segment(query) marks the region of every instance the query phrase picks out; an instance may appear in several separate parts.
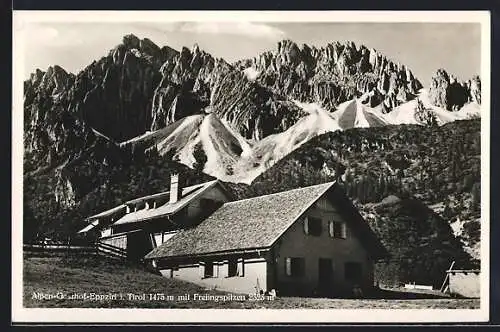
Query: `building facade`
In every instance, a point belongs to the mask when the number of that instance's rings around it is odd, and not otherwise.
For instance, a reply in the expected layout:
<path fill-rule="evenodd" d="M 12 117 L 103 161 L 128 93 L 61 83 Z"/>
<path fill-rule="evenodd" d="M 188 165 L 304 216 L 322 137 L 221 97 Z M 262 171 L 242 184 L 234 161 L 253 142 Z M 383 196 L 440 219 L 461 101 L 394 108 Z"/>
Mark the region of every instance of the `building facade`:
<path fill-rule="evenodd" d="M 369 227 L 337 184 L 333 182 L 250 199 L 226 203 L 198 226 L 178 233 L 166 242 L 146 255 L 146 259 L 165 276 L 193 282 L 206 287 L 234 292 L 251 294 L 273 290 L 282 295 L 312 295 L 335 296 L 350 295 L 355 287 L 368 289 L 374 286 L 373 267 L 376 260 L 388 254 Z"/>
<path fill-rule="evenodd" d="M 231 196 L 217 180 L 212 181 L 187 187 L 180 186 L 178 175 L 172 175 L 170 189 L 168 191 L 146 196 L 127 201 L 118 206 L 88 218 L 89 225 L 80 231 L 80 233 L 94 232 L 97 236 L 97 241 L 116 248 L 125 250 L 129 259 L 139 261 L 149 252 L 169 239 L 181 229 L 194 227 L 224 203 L 231 200 Z"/>

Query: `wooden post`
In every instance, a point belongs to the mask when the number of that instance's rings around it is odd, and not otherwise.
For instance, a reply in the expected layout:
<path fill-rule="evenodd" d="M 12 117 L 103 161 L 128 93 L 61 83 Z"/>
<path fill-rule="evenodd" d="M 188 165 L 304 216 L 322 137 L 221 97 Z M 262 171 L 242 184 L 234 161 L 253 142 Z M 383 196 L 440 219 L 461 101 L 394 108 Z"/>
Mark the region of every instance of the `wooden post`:
<path fill-rule="evenodd" d="M 440 293 L 441 291 L 442 293 L 445 288 L 446 282 L 447 282 L 449 277 L 449 273 L 447 272 L 446 271 L 446 275 L 442 285 L 440 289 Z M 454 260 L 451 264 L 449 269 L 447 270 L 451 270 L 453 267 L 455 263 L 455 262 Z"/>

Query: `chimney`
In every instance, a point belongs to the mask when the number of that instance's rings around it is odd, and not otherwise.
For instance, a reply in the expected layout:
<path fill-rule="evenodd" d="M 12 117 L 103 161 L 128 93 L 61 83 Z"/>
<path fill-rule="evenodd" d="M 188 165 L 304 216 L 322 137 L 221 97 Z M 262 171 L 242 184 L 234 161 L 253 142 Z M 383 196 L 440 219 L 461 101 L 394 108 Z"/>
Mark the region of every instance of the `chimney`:
<path fill-rule="evenodd" d="M 181 198 L 182 190 L 182 186 L 180 182 L 180 177 L 178 173 L 173 173 L 175 174 L 171 174 L 170 196 L 170 200 L 169 203 L 175 203 Z"/>

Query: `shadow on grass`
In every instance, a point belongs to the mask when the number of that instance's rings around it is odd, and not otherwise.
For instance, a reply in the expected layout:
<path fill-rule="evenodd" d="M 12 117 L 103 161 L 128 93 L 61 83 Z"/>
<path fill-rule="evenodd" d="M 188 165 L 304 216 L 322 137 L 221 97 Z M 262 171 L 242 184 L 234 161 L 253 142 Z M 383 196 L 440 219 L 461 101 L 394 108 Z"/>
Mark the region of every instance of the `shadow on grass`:
<path fill-rule="evenodd" d="M 369 299 L 398 299 L 402 300 L 421 299 L 437 299 L 450 298 L 450 296 L 442 293 L 438 293 L 437 291 L 431 292 L 416 292 L 405 290 L 378 289 L 373 289 L 372 291 L 368 292 L 364 298 Z"/>
<path fill-rule="evenodd" d="M 362 296 L 357 297 L 347 293 L 341 294 L 325 295 L 327 294 L 317 295 L 308 295 L 308 297 L 317 298 L 344 299 L 361 299 L 371 300 L 369 299 L 378 300 L 402 300 L 425 299 L 447 299 L 451 298 L 449 294 L 444 294 L 438 291 L 413 291 L 402 289 L 392 289 L 372 288 L 374 289 L 364 291 Z M 282 296 L 286 297 L 289 295 L 284 295 Z"/>

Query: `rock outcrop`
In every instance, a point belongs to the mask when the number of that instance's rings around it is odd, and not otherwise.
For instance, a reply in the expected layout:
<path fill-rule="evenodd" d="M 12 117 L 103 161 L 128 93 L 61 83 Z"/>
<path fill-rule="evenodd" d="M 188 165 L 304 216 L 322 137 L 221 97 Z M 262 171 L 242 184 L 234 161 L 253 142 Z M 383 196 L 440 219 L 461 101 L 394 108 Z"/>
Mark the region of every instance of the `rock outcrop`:
<path fill-rule="evenodd" d="M 162 79 L 155 91 L 153 102 L 151 130 L 157 130 L 183 117 L 204 112 L 213 112 L 226 121 L 243 136 L 250 139 L 259 140 L 269 135 L 284 131 L 290 127 L 301 117 L 306 114 L 290 101 L 315 102 L 332 111 L 343 102 L 370 92 L 369 103 L 372 108 L 382 103 L 386 109 L 390 109 L 412 99 L 422 86 L 407 67 L 392 62 L 374 50 L 370 50 L 363 46 L 358 47 L 353 43 L 334 43 L 320 49 L 306 45 L 298 46 L 293 41 L 285 40 L 278 43 L 276 50 L 263 53 L 256 58 L 240 61 L 231 65 L 220 59 L 215 59 L 195 45 L 191 50 L 183 48 L 181 52 L 165 63 L 161 69 Z"/>
<path fill-rule="evenodd" d="M 382 113 L 389 113 L 395 107 L 413 99 L 421 88 L 421 84 L 406 66 L 393 62 L 375 50 L 349 42 L 341 43 L 335 42 L 320 48 L 297 44 L 288 40 L 279 42 L 275 50 L 263 53 L 254 58 L 230 64 L 203 51 L 197 45 L 177 51 L 166 46 L 161 48 L 148 39 L 140 39 L 132 35 L 126 35 L 118 46 L 109 51 L 107 55 L 92 63 L 76 75 L 67 72 L 59 66 L 50 67 L 45 71 L 37 70 L 24 84 L 24 137 L 26 173 L 35 173 L 44 170 L 56 170 L 56 200 L 64 205 L 76 204 L 80 196 L 98 185 L 92 175 L 100 168 L 96 166 L 121 150 L 116 144 L 158 129 L 195 114 L 213 114 L 250 144 L 291 128 L 312 111 L 310 107 L 329 113 L 343 114 L 339 104 L 360 97 L 360 107 L 379 108 Z M 440 71 L 431 86 L 433 103 L 452 110 L 469 101 L 481 102 L 481 83 L 478 77 L 463 84 L 452 80 L 445 71 Z M 376 119 L 372 114 L 364 112 L 347 113 L 365 115 L 368 125 Z M 343 116 L 340 122 L 349 122 L 348 116 Z M 376 121 L 378 126 L 389 121 Z"/>
<path fill-rule="evenodd" d="M 467 102 L 476 102 L 477 104 L 481 104 L 481 83 L 480 78 L 476 76 L 470 80 L 463 82 L 459 81 L 456 77 L 450 75 L 443 69 L 439 69 L 431 79 L 429 90 L 429 98 L 432 104 L 450 111 L 456 111 L 463 107 Z"/>
<path fill-rule="evenodd" d="M 147 39 L 141 40 L 132 35 L 124 36 L 122 43 L 110 51 L 106 57 L 92 63 L 77 75 L 69 74 L 59 66 L 49 67 L 46 72 L 38 70 L 24 83 L 24 145 L 27 153 L 35 153 L 37 162 L 42 159 L 48 164 L 56 163 L 67 157 L 67 153 L 81 150 L 95 139 L 94 129 L 113 140 L 122 140 L 137 136 L 151 127 L 151 102 L 155 88 L 161 77 L 159 70 L 162 64 L 178 52 L 166 47 L 160 48 Z"/>
<path fill-rule="evenodd" d="M 328 109 L 334 110 L 338 104 L 368 92 L 376 91 L 378 98 L 370 101 L 374 104 L 385 103 L 387 107 L 394 107 L 413 98 L 422 86 L 406 66 L 391 61 L 373 49 L 369 49 L 362 45 L 358 47 L 352 42 L 341 43 L 337 42 L 329 44 L 321 48 L 311 47 L 305 44 L 300 47 L 289 39 L 279 42 L 276 50 L 264 53 L 248 61 L 240 62 L 239 66 L 244 70 L 251 68 L 256 74 L 256 81 L 270 88 L 279 94 L 286 95 L 303 102 L 316 102 Z"/>
<path fill-rule="evenodd" d="M 190 50 L 184 47 L 181 52 L 163 65 L 161 69 L 162 79 L 155 91 L 153 102 L 151 130 L 157 130 L 186 116 L 213 112 L 220 118 L 227 121 L 235 129 L 247 138 L 258 140 L 264 137 L 287 129 L 303 114 L 292 102 L 288 101 L 286 97 L 278 95 L 262 84 L 251 81 L 240 71 L 221 59 L 215 59 L 196 45 Z"/>
<path fill-rule="evenodd" d="M 124 36 L 123 42 L 109 52 L 107 56 L 93 63 L 77 75 L 70 97 L 71 101 L 70 107 L 73 112 L 86 121 L 89 125 L 117 141 L 125 140 L 141 134 L 150 128 L 152 101 L 155 89 L 161 79 L 159 69 L 164 62 L 177 54 L 175 50 L 166 47 L 160 48 L 147 39 L 141 40 L 132 35 Z"/>
<path fill-rule="evenodd" d="M 214 84 L 213 80 L 219 75 L 226 73 L 230 69 L 230 65 L 221 59 L 215 59 L 207 53 L 200 50 L 196 44 L 191 51 L 184 47 L 178 54 L 165 62 L 160 69 L 161 75 L 161 79 L 154 92 L 151 114 L 152 122 L 151 120 L 150 130 L 157 130 L 186 116 L 202 113 L 206 107 L 210 104 L 211 93 L 210 92 Z"/>

